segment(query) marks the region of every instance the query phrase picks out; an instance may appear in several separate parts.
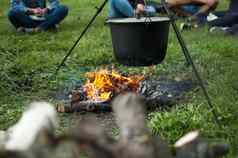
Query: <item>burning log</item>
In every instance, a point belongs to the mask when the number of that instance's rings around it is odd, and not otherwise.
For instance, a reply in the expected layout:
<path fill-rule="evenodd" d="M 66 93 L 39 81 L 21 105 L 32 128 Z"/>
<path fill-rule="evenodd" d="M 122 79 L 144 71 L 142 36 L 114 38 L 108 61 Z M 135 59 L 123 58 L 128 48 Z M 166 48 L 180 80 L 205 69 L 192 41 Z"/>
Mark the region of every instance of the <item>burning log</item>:
<path fill-rule="evenodd" d="M 88 79 L 85 85 L 84 86 L 85 92 L 89 100 L 98 101 L 106 101 L 111 99 L 115 94 L 117 95 L 125 91 L 131 91 L 135 92 L 138 90 L 140 81 L 144 79 L 144 76 L 138 76 L 134 75 L 132 76 L 125 76 L 118 73 L 117 71 L 113 70 L 110 71 L 106 69 L 103 69 L 96 72 L 90 72 L 86 74 L 86 75 Z"/>
<path fill-rule="evenodd" d="M 114 96 L 118 95 L 127 91 L 137 92 L 138 88 L 139 90 L 140 83 L 144 78 L 144 76 L 132 75 L 130 76 L 122 75 L 113 69 L 111 70 L 106 69 L 102 69 L 94 72 L 90 72 L 86 73 L 87 80 L 85 84 L 77 89 L 73 90 L 72 91 L 69 98 L 71 100 L 67 103 L 62 103 L 58 105 L 57 106 L 57 111 L 60 112 L 71 112 L 88 111 L 92 112 L 93 111 L 111 111 L 111 107 L 110 103 Z"/>
<path fill-rule="evenodd" d="M 227 145 L 219 144 L 211 147 L 207 140 L 200 137 L 198 131 L 190 133 L 175 143 L 174 147 L 169 147 L 166 142 L 157 136 L 152 136 L 146 126 L 144 112 L 145 105 L 143 99 L 134 94 L 130 93 L 128 94 L 121 95 L 113 101 L 113 109 L 118 120 L 117 121 L 121 131 L 119 140 L 116 140 L 107 135 L 101 127 L 96 122 L 88 121 L 81 121 L 77 127 L 69 132 L 62 135 L 56 136 L 53 134 L 47 136 L 48 141 L 43 141 L 47 143 L 43 143 L 40 141 L 32 141 L 34 148 L 30 147 L 25 150 L 17 150 L 15 151 L 6 149 L 0 149 L 0 158 L 52 158 L 54 150 L 57 146 L 67 141 L 75 144 L 80 151 L 86 151 L 90 157 L 94 158 L 98 157 L 109 158 L 182 158 L 215 158 L 223 155 L 227 153 L 228 149 Z M 39 136 L 45 130 L 37 130 Z M 40 126 L 38 129 L 43 129 L 44 126 Z M 47 121 L 48 116 L 44 115 Z M 50 121 L 45 123 L 50 125 Z M 45 152 L 46 148 L 50 152 Z M 34 120 L 35 115 L 31 118 Z"/>
<path fill-rule="evenodd" d="M 135 92 L 139 95 L 145 98 L 145 102 L 147 110 L 148 109 L 154 109 L 159 107 L 160 108 L 166 106 L 170 106 L 178 103 L 184 100 L 184 93 L 185 93 L 191 90 L 195 87 L 195 85 L 192 81 L 188 80 L 183 81 L 163 80 L 155 78 L 146 78 L 143 80 L 141 80 L 137 89 Z M 77 89 L 73 90 L 72 91 L 69 98 L 71 100 L 67 103 L 62 103 L 57 106 L 58 112 L 69 112 L 92 111 L 111 111 L 112 105 L 111 106 L 111 101 L 115 97 L 121 93 L 125 93 L 128 91 L 126 90 L 121 90 L 121 92 L 108 99 L 105 101 L 99 101 L 89 100 L 86 98 L 86 94 L 82 86 Z"/>

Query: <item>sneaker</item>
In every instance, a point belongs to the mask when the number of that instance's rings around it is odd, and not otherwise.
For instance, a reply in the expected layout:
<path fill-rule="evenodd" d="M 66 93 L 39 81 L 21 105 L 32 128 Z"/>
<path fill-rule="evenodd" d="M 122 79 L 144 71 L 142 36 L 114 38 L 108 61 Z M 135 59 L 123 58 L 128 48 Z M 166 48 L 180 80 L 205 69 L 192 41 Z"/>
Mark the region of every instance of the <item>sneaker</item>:
<path fill-rule="evenodd" d="M 208 17 L 207 15 L 207 20 L 208 22 L 218 19 L 218 16 L 214 15 L 216 14 L 209 13 Z"/>
<path fill-rule="evenodd" d="M 209 22 L 209 25 L 212 27 L 216 26 L 217 27 L 230 27 L 237 23 L 238 19 L 238 15 L 232 15 L 228 14 L 223 17 L 221 18 L 218 18 Z"/>
<path fill-rule="evenodd" d="M 25 32 L 25 28 L 23 27 L 19 27 L 15 30 L 19 33 Z"/>
<path fill-rule="evenodd" d="M 36 27 L 35 29 L 34 27 L 34 32 L 38 33 L 36 32 L 42 32 L 44 30 L 40 27 Z"/>
<path fill-rule="evenodd" d="M 237 24 L 233 25 L 233 26 L 229 28 L 225 31 L 227 35 L 238 36 L 238 24 Z"/>
<path fill-rule="evenodd" d="M 25 28 L 24 32 L 29 33 L 36 33 L 44 31 L 41 29 L 43 28 L 38 27 L 34 28 Z"/>
<path fill-rule="evenodd" d="M 34 32 L 34 28 L 26 28 L 25 27 L 24 32 L 29 33 L 30 33 Z"/>
<path fill-rule="evenodd" d="M 48 31 L 53 32 L 57 32 L 58 30 L 58 26 L 57 25 L 53 25 L 53 26 L 47 29 Z"/>
<path fill-rule="evenodd" d="M 210 33 L 219 32 L 225 32 L 230 28 L 228 27 L 221 27 L 213 26 L 215 27 L 211 27 L 209 30 Z"/>

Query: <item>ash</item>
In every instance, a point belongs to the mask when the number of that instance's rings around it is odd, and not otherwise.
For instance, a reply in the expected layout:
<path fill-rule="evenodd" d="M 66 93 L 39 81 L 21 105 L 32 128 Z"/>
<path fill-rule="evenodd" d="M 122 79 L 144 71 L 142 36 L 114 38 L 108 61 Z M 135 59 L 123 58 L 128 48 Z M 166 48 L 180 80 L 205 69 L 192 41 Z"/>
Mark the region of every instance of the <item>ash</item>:
<path fill-rule="evenodd" d="M 186 100 L 186 93 L 193 90 L 194 89 L 196 84 L 193 81 L 189 80 L 176 81 L 163 78 L 164 79 L 152 78 L 147 78 L 142 81 L 141 80 L 140 86 L 137 92 L 139 94 L 145 98 L 145 102 L 148 109 L 161 108 L 162 108 L 174 105 Z M 111 111 L 111 102 L 118 94 L 114 95 L 110 100 L 99 102 L 87 100 L 86 94 L 84 91 L 82 83 L 81 85 L 74 86 L 76 87 L 67 94 L 67 97 L 66 102 L 64 99 L 64 104 L 57 107 L 58 112 L 74 112 L 87 111 L 94 112 Z"/>
<path fill-rule="evenodd" d="M 143 96 L 144 96 L 146 101 L 146 106 L 147 104 L 148 108 L 158 107 L 176 104 L 183 100 L 185 97 L 185 93 L 191 91 L 195 86 L 195 84 L 190 80 L 181 81 L 167 80 L 145 79 L 147 80 L 142 81 L 139 88 L 138 93 Z"/>

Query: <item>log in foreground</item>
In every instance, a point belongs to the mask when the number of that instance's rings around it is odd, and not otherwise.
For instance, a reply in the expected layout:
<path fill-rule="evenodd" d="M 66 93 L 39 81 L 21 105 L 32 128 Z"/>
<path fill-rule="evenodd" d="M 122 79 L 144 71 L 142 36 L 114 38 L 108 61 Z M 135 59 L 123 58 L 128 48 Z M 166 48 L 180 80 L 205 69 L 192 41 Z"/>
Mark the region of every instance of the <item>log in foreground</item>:
<path fill-rule="evenodd" d="M 53 122 L 46 119 L 57 120 L 52 118 L 55 117 L 54 112 L 41 111 L 38 115 L 44 115 L 46 120 L 44 124 L 36 122 L 34 123 L 40 126 L 37 128 L 38 134 L 33 135 L 36 141 L 31 141 L 31 145 L 28 144 L 28 148 L 20 149 L 11 147 L 11 151 L 7 147 L 7 145 L 10 140 L 1 141 L 0 158 L 53 158 L 55 150 L 58 146 L 67 142 L 73 143 L 77 150 L 86 152 L 92 158 L 168 158 L 214 158 L 222 156 L 228 152 L 228 148 L 226 144 L 220 144 L 212 145 L 205 139 L 200 137 L 198 131 L 191 132 L 177 141 L 173 147 L 169 146 L 164 140 L 157 136 L 152 136 L 148 129 L 146 128 L 145 115 L 145 107 L 143 99 L 135 94 L 131 93 L 127 93 L 119 96 L 113 101 L 113 109 L 115 113 L 115 117 L 117 118 L 117 123 L 120 129 L 120 137 L 116 140 L 106 134 L 102 128 L 95 122 L 91 120 L 81 121 L 76 128 L 67 133 L 57 136 L 52 131 L 52 126 L 47 126 L 46 124 L 50 125 Z M 27 120 L 29 120 L 23 117 L 38 117 L 36 116 L 28 115 L 23 115 L 22 120 Z M 24 127 L 25 125 L 22 121 L 20 126 Z M 49 113 L 47 115 L 41 114 L 45 112 Z M 37 112 L 37 108 L 31 112 Z M 25 123 L 30 123 L 26 121 Z M 34 119 L 32 119 L 33 123 Z"/>

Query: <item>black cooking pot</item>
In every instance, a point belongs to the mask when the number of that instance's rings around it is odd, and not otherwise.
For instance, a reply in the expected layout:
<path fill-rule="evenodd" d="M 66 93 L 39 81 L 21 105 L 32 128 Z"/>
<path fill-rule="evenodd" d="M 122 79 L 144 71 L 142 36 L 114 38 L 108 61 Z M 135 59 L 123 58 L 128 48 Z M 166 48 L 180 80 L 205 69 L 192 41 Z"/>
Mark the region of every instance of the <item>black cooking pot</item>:
<path fill-rule="evenodd" d="M 111 19 L 106 22 L 110 25 L 112 39 L 113 49 L 116 60 L 120 63 L 124 65 L 131 66 L 146 66 L 161 63 L 165 57 L 167 48 L 168 41 L 169 27 L 170 22 L 169 18 L 165 17 L 152 17 L 148 18 L 142 18 L 138 19 L 134 18 Z"/>

